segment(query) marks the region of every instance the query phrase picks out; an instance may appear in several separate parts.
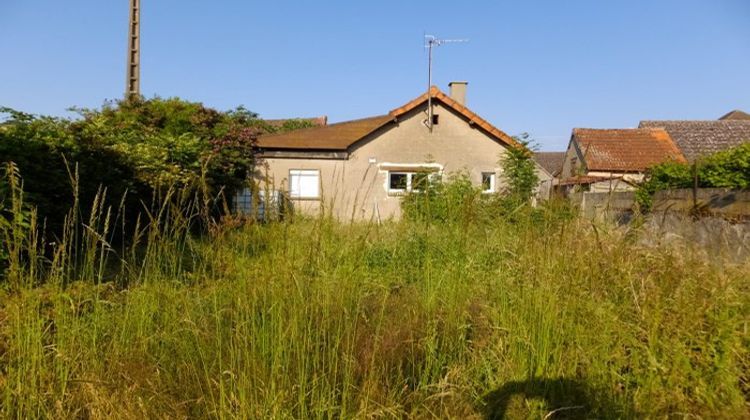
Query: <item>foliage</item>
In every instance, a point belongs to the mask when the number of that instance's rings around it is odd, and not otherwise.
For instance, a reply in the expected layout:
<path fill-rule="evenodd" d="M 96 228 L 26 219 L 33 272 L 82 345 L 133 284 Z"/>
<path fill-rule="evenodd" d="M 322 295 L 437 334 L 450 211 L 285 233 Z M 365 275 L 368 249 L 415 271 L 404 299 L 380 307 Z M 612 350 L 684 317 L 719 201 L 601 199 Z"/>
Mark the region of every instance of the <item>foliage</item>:
<path fill-rule="evenodd" d="M 435 175 L 429 176 L 425 173 L 424 181 L 414 190 L 408 193 L 402 198 L 401 207 L 405 218 L 412 221 L 435 223 L 456 223 L 468 217 L 474 218 L 479 216 L 483 203 L 487 203 L 482 196 L 481 190 L 473 185 L 467 173 L 463 172 L 457 172 L 447 176 L 447 180 Z"/>
<path fill-rule="evenodd" d="M 533 159 L 533 155 L 530 141 L 525 133 L 524 135 L 515 138 L 521 147 L 509 147 L 500 162 L 502 170 L 501 175 L 505 182 L 506 186 L 505 194 L 509 200 L 518 203 L 529 203 L 531 200 L 539 183 L 539 178 L 536 172 L 536 165 Z"/>
<path fill-rule="evenodd" d="M 658 191 L 669 189 L 691 188 L 697 183 L 697 188 L 719 188 L 746 189 L 750 188 L 750 143 L 745 143 L 740 146 L 716 153 L 699 160 L 693 165 L 674 162 L 667 162 L 653 166 L 647 172 L 645 181 L 641 184 L 636 192 L 637 201 L 643 209 L 649 209 L 652 204 L 652 195 Z"/>
<path fill-rule="evenodd" d="M 127 101 L 106 102 L 101 109 L 74 109 L 81 117 L 75 120 L 33 115 L 1 107 L 0 113 L 7 116 L 0 126 L 0 161 L 15 162 L 23 178 L 28 202 L 37 208 L 39 216 L 53 233 L 58 234 L 75 197 L 86 208 L 102 188 L 106 188 L 108 200 L 116 205 L 124 199 L 128 210 L 124 216 L 131 220 L 138 216 L 142 202 L 150 202 L 153 195 L 162 195 L 170 188 L 209 188 L 208 196 L 223 190 L 227 199 L 246 183 L 255 159 L 253 152 L 254 140 L 259 133 L 280 131 L 310 126 L 306 120 L 291 120 L 277 127 L 257 118 L 257 114 L 240 107 L 223 113 L 199 104 L 174 98 L 166 99 L 149 99 L 135 98 Z"/>
<path fill-rule="evenodd" d="M 691 242 L 645 247 L 639 239 L 650 239 L 650 233 L 596 230 L 574 218 L 560 219 L 554 207 L 513 223 L 472 217 L 474 207 L 465 207 L 468 216 L 445 211 L 461 223 L 339 224 L 326 217 L 233 229 L 220 226 L 210 238 L 194 238 L 183 227 L 192 214 L 161 207 L 140 233 L 151 240 L 114 253 L 107 246 L 108 229 L 101 209 L 94 211 L 77 262 L 66 259 L 68 242 L 55 244 L 51 260 L 29 258 L 37 265 L 17 266 L 19 282 L 12 288 L 0 287 L 0 417 L 7 418 L 367 418 L 372 417 L 433 418 L 551 418 L 564 407 L 573 418 L 661 418 L 666 417 L 741 418 L 747 415 L 750 297 L 748 261 L 727 265 L 721 253 L 712 261 Z M 34 255 L 34 240 L 26 239 L 17 255 Z"/>

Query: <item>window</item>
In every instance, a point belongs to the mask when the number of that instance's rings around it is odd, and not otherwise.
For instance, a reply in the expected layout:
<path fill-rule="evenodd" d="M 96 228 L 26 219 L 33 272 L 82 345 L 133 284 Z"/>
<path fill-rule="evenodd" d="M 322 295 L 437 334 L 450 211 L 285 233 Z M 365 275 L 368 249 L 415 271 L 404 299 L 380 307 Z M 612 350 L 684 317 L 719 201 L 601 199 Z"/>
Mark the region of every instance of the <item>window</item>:
<path fill-rule="evenodd" d="M 482 189 L 484 193 L 492 193 L 496 191 L 496 174 L 493 172 L 482 172 Z"/>
<path fill-rule="evenodd" d="M 439 123 L 439 115 L 435 114 L 433 114 L 432 117 L 432 124 L 434 125 L 438 125 Z"/>
<path fill-rule="evenodd" d="M 234 212 L 237 214 L 250 214 L 252 210 L 252 194 L 250 188 L 244 188 L 237 192 L 234 198 Z"/>
<path fill-rule="evenodd" d="M 320 175 L 318 170 L 290 170 L 289 182 L 290 198 L 317 199 L 320 197 Z"/>
<path fill-rule="evenodd" d="M 420 172 L 389 172 L 388 183 L 388 188 L 390 193 L 397 193 L 409 191 L 419 191 L 424 189 L 431 178 L 431 173 L 422 171 Z"/>
<path fill-rule="evenodd" d="M 411 174 L 407 173 L 397 172 L 390 172 L 389 175 L 389 190 L 394 191 L 404 191 L 408 188 L 409 180 Z"/>

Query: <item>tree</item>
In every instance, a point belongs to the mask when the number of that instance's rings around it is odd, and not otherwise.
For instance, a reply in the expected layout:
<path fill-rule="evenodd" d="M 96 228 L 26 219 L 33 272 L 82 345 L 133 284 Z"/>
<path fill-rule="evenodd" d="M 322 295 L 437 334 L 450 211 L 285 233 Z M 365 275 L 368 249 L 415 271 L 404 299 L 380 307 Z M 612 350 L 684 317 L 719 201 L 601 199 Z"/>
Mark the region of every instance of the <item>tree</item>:
<path fill-rule="evenodd" d="M 539 178 L 536 171 L 536 165 L 533 159 L 532 147 L 527 133 L 515 138 L 519 145 L 515 147 L 510 147 L 500 161 L 500 165 L 502 169 L 502 177 L 506 183 L 505 194 L 507 199 L 513 202 L 521 204 L 525 204 L 530 202 L 539 183 Z"/>

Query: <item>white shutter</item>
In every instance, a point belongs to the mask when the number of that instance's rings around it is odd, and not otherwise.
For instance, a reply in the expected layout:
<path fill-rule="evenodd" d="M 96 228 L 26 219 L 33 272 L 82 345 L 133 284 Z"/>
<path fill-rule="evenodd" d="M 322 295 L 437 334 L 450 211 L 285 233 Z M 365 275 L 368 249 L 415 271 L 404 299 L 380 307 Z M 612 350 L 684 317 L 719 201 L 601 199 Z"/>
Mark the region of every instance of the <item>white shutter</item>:
<path fill-rule="evenodd" d="M 318 170 L 290 170 L 290 196 L 294 198 L 319 198 L 320 188 L 320 178 Z"/>

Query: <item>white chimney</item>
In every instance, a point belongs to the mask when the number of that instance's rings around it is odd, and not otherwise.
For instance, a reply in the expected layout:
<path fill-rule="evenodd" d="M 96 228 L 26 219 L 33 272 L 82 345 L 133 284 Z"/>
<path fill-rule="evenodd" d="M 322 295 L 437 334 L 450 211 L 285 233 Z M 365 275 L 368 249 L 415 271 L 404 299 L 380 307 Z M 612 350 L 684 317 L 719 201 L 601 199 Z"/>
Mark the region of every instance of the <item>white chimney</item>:
<path fill-rule="evenodd" d="M 461 105 L 466 106 L 466 93 L 468 82 L 464 81 L 454 81 L 449 83 L 450 97 Z"/>

